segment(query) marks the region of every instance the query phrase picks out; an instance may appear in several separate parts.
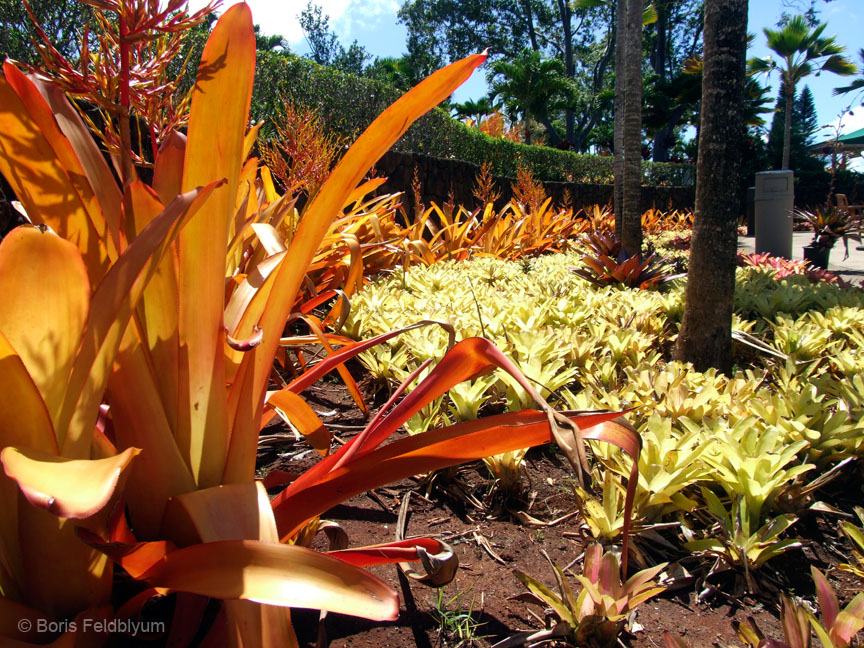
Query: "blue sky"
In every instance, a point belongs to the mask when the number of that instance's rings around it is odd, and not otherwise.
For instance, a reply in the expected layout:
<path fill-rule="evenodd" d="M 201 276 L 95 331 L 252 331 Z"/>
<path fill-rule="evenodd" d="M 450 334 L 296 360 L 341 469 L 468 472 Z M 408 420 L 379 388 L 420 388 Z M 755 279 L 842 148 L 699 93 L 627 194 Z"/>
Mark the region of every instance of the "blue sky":
<path fill-rule="evenodd" d="M 405 50 L 406 32 L 403 26 L 397 23 L 396 14 L 402 0 L 316 0 L 330 17 L 331 27 L 346 46 L 355 39 L 375 56 L 400 56 Z M 247 0 L 255 20 L 266 34 L 281 34 L 289 41 L 292 51 L 302 54 L 309 51 L 296 18 L 306 4 L 306 0 Z M 857 51 L 864 43 L 864 0 L 834 0 L 830 2 L 818 2 L 822 20 L 828 23 L 825 35 L 836 35 L 838 42 L 846 47 L 850 55 L 858 64 Z M 838 114 L 853 97 L 834 97 L 831 92 L 834 87 L 845 84 L 846 80 L 833 74 L 824 74 L 819 77 L 811 76 L 806 81 L 814 94 L 820 125 L 835 122 Z M 783 0 L 749 0 L 749 31 L 756 34 L 756 41 L 748 56 L 762 57 L 769 54 L 762 31 L 764 27 L 774 27 L 783 8 Z M 482 96 L 485 92 L 484 74 L 480 71 L 456 92 L 454 99 L 458 101 Z M 864 108 L 843 119 L 844 133 L 864 127 Z M 776 74 L 769 77 L 772 87 L 772 95 L 776 97 Z M 191 0 L 190 8 L 195 9 L 203 5 L 205 0 Z M 234 0 L 223 0 L 223 6 L 234 4 Z"/>

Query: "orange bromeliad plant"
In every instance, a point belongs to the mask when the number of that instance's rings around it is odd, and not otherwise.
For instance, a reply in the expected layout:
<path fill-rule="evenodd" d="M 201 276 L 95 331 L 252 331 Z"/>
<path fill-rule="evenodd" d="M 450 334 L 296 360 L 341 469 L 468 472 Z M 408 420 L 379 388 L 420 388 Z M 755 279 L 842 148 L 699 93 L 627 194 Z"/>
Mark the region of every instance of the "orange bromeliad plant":
<path fill-rule="evenodd" d="M 225 600 L 208 638 L 235 646 L 296 645 L 287 608 L 307 607 L 383 619 L 394 619 L 399 608 L 395 591 L 360 567 L 409 560 L 443 551 L 438 540 L 420 539 L 321 554 L 293 543 L 308 524 L 346 497 L 404 477 L 555 439 L 578 469 L 587 469 L 582 437 L 611 441 L 636 457 L 640 440 L 629 428 L 608 422 L 616 413 L 555 413 L 508 360 L 487 340 L 469 339 L 456 344 L 408 396 L 383 408 L 362 433 L 331 455 L 329 438 L 299 394 L 322 374 L 393 333 L 344 347 L 279 392 L 267 392 L 270 374 L 284 328 L 324 238 L 346 205 L 363 197 L 357 188 L 364 174 L 419 116 L 451 94 L 486 57 L 470 56 L 430 76 L 381 115 L 354 144 L 306 206 L 285 249 L 263 249 L 252 264 L 242 258 L 253 226 L 273 203 L 257 198 L 258 161 L 247 160 L 257 129 L 247 130 L 255 57 L 255 39 L 249 7 L 241 3 L 225 11 L 207 42 L 192 97 L 187 133 L 151 128 L 161 142 L 150 186 L 139 180 L 128 144 L 129 89 L 139 72 L 130 53 L 147 33 L 176 30 L 176 0 L 162 13 L 151 0 L 98 0 L 99 11 L 113 13 L 120 61 L 117 137 L 110 138 L 119 184 L 86 127 L 59 87 L 6 63 L 0 83 L 0 167 L 33 224 L 13 231 L 0 245 L 0 456 L 5 474 L 0 476 L 0 638 L 41 644 L 56 638 L 17 622 L 135 615 L 150 598 L 175 592 Z M 466 423 L 381 445 L 406 419 L 454 384 L 497 368 L 511 372 L 542 408 Z M 274 408 L 308 424 L 309 440 L 325 457 L 271 501 L 254 475 L 259 428 Z M 124 601 L 111 594 L 115 562 L 140 586 Z M 177 642 L 201 616 L 180 614 L 170 638 Z M 75 642 L 85 626 L 67 625 L 63 641 Z M 86 66 L 92 58 L 84 51 L 79 82 L 92 80 Z"/>

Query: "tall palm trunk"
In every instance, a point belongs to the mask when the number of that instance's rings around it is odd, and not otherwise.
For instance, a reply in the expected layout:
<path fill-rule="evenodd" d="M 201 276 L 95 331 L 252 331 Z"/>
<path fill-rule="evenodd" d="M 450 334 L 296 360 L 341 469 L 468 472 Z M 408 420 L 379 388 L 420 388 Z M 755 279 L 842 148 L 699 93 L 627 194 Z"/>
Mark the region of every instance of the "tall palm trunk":
<path fill-rule="evenodd" d="M 782 169 L 790 169 L 791 137 L 792 115 L 792 110 L 794 102 L 795 86 L 787 82 L 784 82 L 785 104 L 785 117 L 782 162 Z"/>
<path fill-rule="evenodd" d="M 641 159 L 642 103 L 643 86 L 642 81 L 642 26 L 643 0 L 628 0 L 627 5 L 625 48 L 625 89 L 623 139 L 624 160 L 622 202 L 622 229 L 620 238 L 624 249 L 631 255 L 641 254 L 642 242 L 641 215 Z"/>
<path fill-rule="evenodd" d="M 564 54 L 565 73 L 567 78 L 573 80 L 575 72 L 575 67 L 572 26 L 572 9 L 568 0 L 558 0 L 558 10 L 561 17 Z M 571 106 L 565 109 L 565 138 L 568 143 L 572 145 L 574 139 L 575 113 Z"/>
<path fill-rule="evenodd" d="M 748 0 L 706 0 L 704 22 L 704 60 L 701 120 L 697 169 L 696 201 L 684 316 L 675 351 L 676 359 L 692 363 L 699 372 L 713 366 L 728 373 L 732 364 L 731 330 L 737 247 L 737 227 L 740 201 L 732 187 L 737 187 L 745 132 L 742 106 L 745 98 L 745 69 L 747 34 Z"/>
<path fill-rule="evenodd" d="M 615 231 L 618 238 L 622 235 L 624 164 L 623 138 L 624 128 L 625 75 L 625 47 L 627 0 L 617 0 L 616 15 L 615 50 L 615 88 L 614 111 L 614 155 L 613 170 L 614 174 L 613 207 L 615 215 Z"/>

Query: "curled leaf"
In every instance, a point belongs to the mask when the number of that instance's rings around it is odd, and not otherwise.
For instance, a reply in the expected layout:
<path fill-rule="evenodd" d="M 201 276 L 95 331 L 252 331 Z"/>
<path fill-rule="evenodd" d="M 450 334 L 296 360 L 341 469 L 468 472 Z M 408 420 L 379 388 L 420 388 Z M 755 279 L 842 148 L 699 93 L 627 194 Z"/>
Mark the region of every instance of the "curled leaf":
<path fill-rule="evenodd" d="M 72 460 L 22 447 L 6 447 L 0 453 L 0 459 L 7 475 L 17 482 L 24 496 L 31 504 L 64 518 L 82 519 L 92 516 L 106 505 L 115 491 L 122 472 L 140 451 L 135 448 L 128 448 L 123 453 L 106 459 L 90 460 Z"/>

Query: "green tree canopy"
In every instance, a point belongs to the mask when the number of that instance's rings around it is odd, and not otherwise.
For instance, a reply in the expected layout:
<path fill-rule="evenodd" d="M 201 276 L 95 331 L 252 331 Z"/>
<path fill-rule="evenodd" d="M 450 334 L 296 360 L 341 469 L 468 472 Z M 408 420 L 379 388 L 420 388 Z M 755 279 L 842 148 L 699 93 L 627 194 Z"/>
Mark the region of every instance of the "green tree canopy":
<path fill-rule="evenodd" d="M 408 57 L 376 57 L 374 61 L 367 66 L 363 73 L 366 77 L 386 83 L 404 92 L 408 90 L 421 80 Z"/>
<path fill-rule="evenodd" d="M 51 41 L 64 57 L 73 60 L 77 57 L 84 27 L 95 18 L 91 8 L 78 0 L 30 0 L 31 9 Z M 41 42 L 23 3 L 19 0 L 0 0 L 0 61 L 9 58 L 32 65 L 38 64 L 40 59 L 37 49 L 33 46 L 33 41 Z"/>
<path fill-rule="evenodd" d="M 347 49 L 340 43 L 336 34 L 332 32 L 329 23 L 329 16 L 323 13 L 322 7 L 309 0 L 299 17 L 300 24 L 311 51 L 308 57 L 322 65 L 328 65 L 337 69 L 354 74 L 362 74 L 366 61 L 372 57 L 366 49 L 355 40 Z"/>
<path fill-rule="evenodd" d="M 560 130 L 575 149 L 582 150 L 587 146 L 592 129 L 603 120 L 602 94 L 612 86 L 610 66 L 614 58 L 614 7 L 603 4 L 586 8 L 563 0 L 405 0 L 399 12 L 399 18 L 408 30 L 408 55 L 417 71 L 427 73 L 442 65 L 471 53 L 489 48 L 490 65 L 502 60 L 513 62 L 526 50 L 540 53 L 543 58 L 558 60 L 563 66 L 563 74 L 571 83 L 570 99 L 549 116 L 547 128 L 551 137 L 561 139 Z"/>

